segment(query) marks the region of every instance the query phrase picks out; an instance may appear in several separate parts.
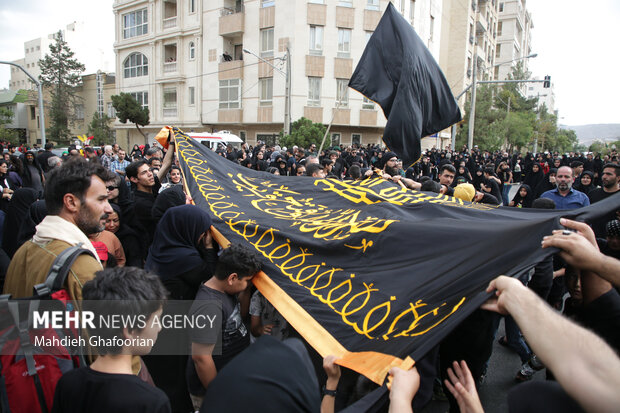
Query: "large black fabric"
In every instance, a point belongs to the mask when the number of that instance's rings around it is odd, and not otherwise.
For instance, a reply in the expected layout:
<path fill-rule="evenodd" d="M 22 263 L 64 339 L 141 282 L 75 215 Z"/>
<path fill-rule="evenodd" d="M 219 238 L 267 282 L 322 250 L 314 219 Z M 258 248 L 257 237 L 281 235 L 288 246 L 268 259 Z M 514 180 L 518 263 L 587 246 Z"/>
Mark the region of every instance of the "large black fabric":
<path fill-rule="evenodd" d="M 24 217 L 22 222 L 21 222 L 17 236 L 17 242 L 16 249 L 19 249 L 24 243 L 32 238 L 36 231 L 36 226 L 44 219 L 47 214 L 47 210 L 45 200 L 38 200 L 31 204 L 28 213 Z"/>
<path fill-rule="evenodd" d="M 513 276 L 532 267 L 557 250 L 540 248 L 541 239 L 559 227 L 559 217 L 588 221 L 617 207 L 611 198 L 588 207 L 569 211 L 539 210 L 472 204 L 453 198 L 403 189 L 392 182 L 377 178 L 360 181 L 343 181 L 305 177 L 282 177 L 243 168 L 218 156 L 177 130 L 176 141 L 180 164 L 194 202 L 213 217 L 214 226 L 231 241 L 245 245 L 263 255 L 264 271 L 282 291 L 300 305 L 304 311 L 349 351 L 373 351 L 401 357 L 408 355 L 417 361 L 489 297 L 485 290 L 490 280 L 502 274 Z M 276 300 L 271 303 L 288 319 Z M 292 325 L 302 331 L 306 325 Z"/>
<path fill-rule="evenodd" d="M 223 369 L 209 385 L 200 412 L 247 412 L 251 411 L 272 412 L 318 412 L 320 408 L 320 398 L 316 378 L 312 377 L 307 365 L 299 354 L 292 348 L 269 336 L 261 336 L 255 343 L 240 354 Z"/>
<path fill-rule="evenodd" d="M 402 158 L 404 167 L 414 163 L 420 158 L 421 152 L 420 144 L 421 138 L 436 133 L 461 120 L 461 113 L 448 84 L 441 70 L 430 52 L 411 26 L 395 8 L 392 4 L 388 2 L 388 7 L 368 42 L 363 54 L 349 82 L 349 86 L 380 105 L 387 119 L 383 139 L 387 146 Z"/>
<path fill-rule="evenodd" d="M 198 245 L 198 238 L 211 227 L 211 219 L 208 213 L 194 205 L 183 205 L 169 209 L 163 216 L 158 225 L 155 239 L 149 250 L 149 254 L 146 262 L 145 269 L 159 275 L 160 279 L 165 280 L 194 269 L 204 264 Z"/>

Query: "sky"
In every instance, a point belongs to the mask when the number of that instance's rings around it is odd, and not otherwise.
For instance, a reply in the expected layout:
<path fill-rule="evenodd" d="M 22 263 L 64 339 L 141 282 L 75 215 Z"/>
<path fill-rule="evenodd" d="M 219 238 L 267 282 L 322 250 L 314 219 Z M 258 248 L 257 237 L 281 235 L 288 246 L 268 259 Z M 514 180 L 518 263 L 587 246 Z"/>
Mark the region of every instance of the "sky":
<path fill-rule="evenodd" d="M 539 56 L 530 60 L 531 75 L 541 78 L 550 74 L 554 88 L 556 108 L 559 112 L 559 123 L 567 125 L 606 123 L 620 123 L 619 107 L 620 87 L 618 76 L 620 65 L 620 55 L 617 51 L 617 43 L 620 39 L 620 1 L 616 0 L 528 0 L 526 6 L 531 13 L 534 24 L 532 32 L 532 51 Z M 16 0 L 0 0 L 0 59 L 4 61 L 12 61 L 23 57 L 23 43 L 52 33 L 74 21 L 83 21 L 89 29 L 88 35 L 94 49 L 112 49 L 114 40 L 114 16 L 112 10 L 113 0 Z M 10 73 L 7 65 L 0 65 L 0 88 L 8 87 Z"/>

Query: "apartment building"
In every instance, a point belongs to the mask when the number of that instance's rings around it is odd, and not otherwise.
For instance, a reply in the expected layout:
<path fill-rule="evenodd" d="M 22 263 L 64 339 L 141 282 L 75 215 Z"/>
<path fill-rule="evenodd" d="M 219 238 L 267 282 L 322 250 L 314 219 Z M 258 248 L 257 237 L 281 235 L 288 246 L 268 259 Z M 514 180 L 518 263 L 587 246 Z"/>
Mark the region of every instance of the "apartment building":
<path fill-rule="evenodd" d="M 497 39 L 498 11 L 498 5 L 497 0 L 444 0 L 444 20 L 442 24 L 440 64 L 454 95 L 458 95 L 472 83 L 474 68 L 473 63 L 476 58 L 477 66 L 476 71 L 478 80 L 488 80 L 494 78 L 493 66 L 496 62 L 495 52 Z M 463 109 L 464 98 L 460 98 L 459 103 Z"/>
<path fill-rule="evenodd" d="M 531 15 L 526 8 L 526 0 L 500 0 L 498 10 L 497 43 L 495 47 L 495 59 L 497 63 L 504 63 L 513 62 L 510 64 L 503 64 L 494 68 L 496 79 L 501 80 L 506 79 L 517 62 L 522 62 L 526 71 L 528 65 L 528 61 L 525 57 L 532 54 L 531 41 L 531 30 L 533 26 Z M 525 93 L 526 89 L 524 85 L 522 89 Z"/>
<path fill-rule="evenodd" d="M 82 83 L 75 89 L 79 100 L 74 109 L 74 118 L 70 124 L 70 128 L 72 136 L 83 135 L 87 134 L 90 123 L 91 124 L 94 114 L 98 113 L 100 117 L 105 114 L 112 119 L 107 123 L 112 129 L 115 119 L 115 111 L 112 105 L 111 95 L 116 94 L 116 77 L 114 73 L 107 73 L 100 71 L 95 73 L 82 76 Z M 124 142 L 125 146 L 128 142 Z"/>
<path fill-rule="evenodd" d="M 150 113 L 150 125 L 145 128 L 151 138 L 163 125 L 173 125 L 187 131 L 210 131 L 229 130 L 253 145 L 258 140 L 274 143 L 284 124 L 287 57 L 287 48 L 290 55 L 290 117 L 293 122 L 303 116 L 317 122 L 328 124 L 333 120 L 329 144 L 379 143 L 386 119 L 379 107 L 346 86 L 353 71 L 388 2 L 384 0 L 190 0 L 177 1 L 116 0 L 114 4 L 116 27 L 116 66 L 118 90 L 132 94 Z M 442 2 L 438 0 L 399 0 L 392 2 L 414 26 L 436 56 L 439 52 Z M 118 137 L 125 133 L 129 142 L 141 142 L 142 138 L 131 125 L 117 123 Z"/>
<path fill-rule="evenodd" d="M 538 98 L 538 107 L 546 106 L 548 112 L 557 114 L 555 107 L 555 100 L 554 85 L 552 81 L 549 88 L 544 88 L 543 83 L 537 82 L 539 83 L 528 83 L 527 85 L 526 94 L 527 98 Z M 534 77 L 535 80 L 539 80 L 540 78 Z"/>
<path fill-rule="evenodd" d="M 86 73 L 93 73 L 99 70 L 112 71 L 114 59 L 112 55 L 112 49 L 108 50 L 95 49 L 95 51 L 85 35 L 88 29 L 82 22 L 74 22 L 67 25 L 62 30 L 63 38 L 71 49 L 75 54 L 75 58 L 86 66 Z M 47 54 L 49 54 L 49 46 L 55 42 L 56 32 L 43 37 L 24 42 L 24 58 L 13 61 L 21 66 L 36 79 L 40 77 L 41 72 L 38 62 Z M 11 66 L 11 78 L 9 84 L 9 89 L 13 91 L 20 89 L 36 89 L 36 87 L 24 73 L 18 68 Z"/>

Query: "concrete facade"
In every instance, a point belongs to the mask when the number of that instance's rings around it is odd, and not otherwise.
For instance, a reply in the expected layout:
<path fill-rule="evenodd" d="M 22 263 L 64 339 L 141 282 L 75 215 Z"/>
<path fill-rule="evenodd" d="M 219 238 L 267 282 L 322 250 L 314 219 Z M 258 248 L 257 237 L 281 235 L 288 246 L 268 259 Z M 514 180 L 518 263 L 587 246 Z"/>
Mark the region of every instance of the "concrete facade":
<path fill-rule="evenodd" d="M 174 125 L 186 131 L 210 131 L 229 130 L 253 145 L 257 140 L 274 141 L 284 124 L 285 77 L 281 72 L 260 60 L 257 55 L 285 73 L 287 45 L 291 55 L 291 122 L 303 116 L 327 124 L 334 118 L 331 133 L 332 143 L 379 143 L 386 120 L 380 108 L 355 91 L 337 86 L 346 85 L 361 56 L 367 41 L 388 4 L 387 0 L 207 0 L 190 0 L 179 2 L 156 0 L 115 0 L 116 41 L 114 45 L 116 56 L 117 87 L 119 91 L 147 96 L 151 123 L 145 128 L 151 138 L 165 125 Z M 435 57 L 439 60 L 442 23 L 442 0 L 395 0 L 394 5 L 415 28 Z M 117 122 L 118 137 L 126 136 L 130 144 L 144 142 L 132 125 L 123 125 Z M 125 69 L 137 60 L 143 68 L 126 74 Z"/>
<path fill-rule="evenodd" d="M 526 56 L 532 54 L 531 41 L 531 30 L 533 27 L 533 22 L 530 14 L 526 8 L 526 0 L 501 0 L 499 4 L 499 8 L 498 12 L 499 20 L 497 32 L 498 36 L 495 54 L 495 59 L 497 63 L 504 63 L 516 60 L 524 65 L 524 69 L 527 70 L 528 64 L 528 59 L 522 59 Z M 517 61 L 512 63 L 499 66 L 495 68 L 495 77 L 499 80 L 507 79 Z M 526 86 L 522 86 L 522 92 L 526 90 Z"/>

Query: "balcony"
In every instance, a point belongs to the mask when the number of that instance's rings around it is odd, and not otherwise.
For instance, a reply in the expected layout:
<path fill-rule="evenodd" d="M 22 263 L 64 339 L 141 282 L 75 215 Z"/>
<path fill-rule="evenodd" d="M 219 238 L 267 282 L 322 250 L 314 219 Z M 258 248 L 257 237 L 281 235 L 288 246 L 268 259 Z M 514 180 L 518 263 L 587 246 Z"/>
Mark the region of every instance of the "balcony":
<path fill-rule="evenodd" d="M 478 12 L 478 16 L 476 26 L 476 32 L 477 34 L 486 32 L 488 27 L 488 22 L 484 15 Z"/>
<path fill-rule="evenodd" d="M 243 60 L 232 60 L 230 61 L 224 61 L 218 64 L 218 68 L 219 76 L 219 80 L 236 79 L 243 79 Z"/>
<path fill-rule="evenodd" d="M 176 16 L 174 16 L 169 18 L 163 19 L 163 29 L 166 29 L 175 28 L 177 24 L 176 21 L 177 21 Z"/>
<path fill-rule="evenodd" d="M 163 13 L 163 29 L 168 29 L 173 28 L 177 26 L 177 5 L 176 0 L 164 0 L 163 4 L 164 8 Z"/>
<path fill-rule="evenodd" d="M 231 36 L 241 34 L 244 32 L 244 20 L 245 18 L 244 9 L 242 5 L 236 9 L 228 8 L 223 8 L 220 10 L 219 27 L 219 34 L 222 36 Z"/>
<path fill-rule="evenodd" d="M 165 73 L 173 73 L 177 71 L 177 62 L 175 61 L 171 61 L 173 62 L 164 62 L 163 67 L 164 74 Z"/>

